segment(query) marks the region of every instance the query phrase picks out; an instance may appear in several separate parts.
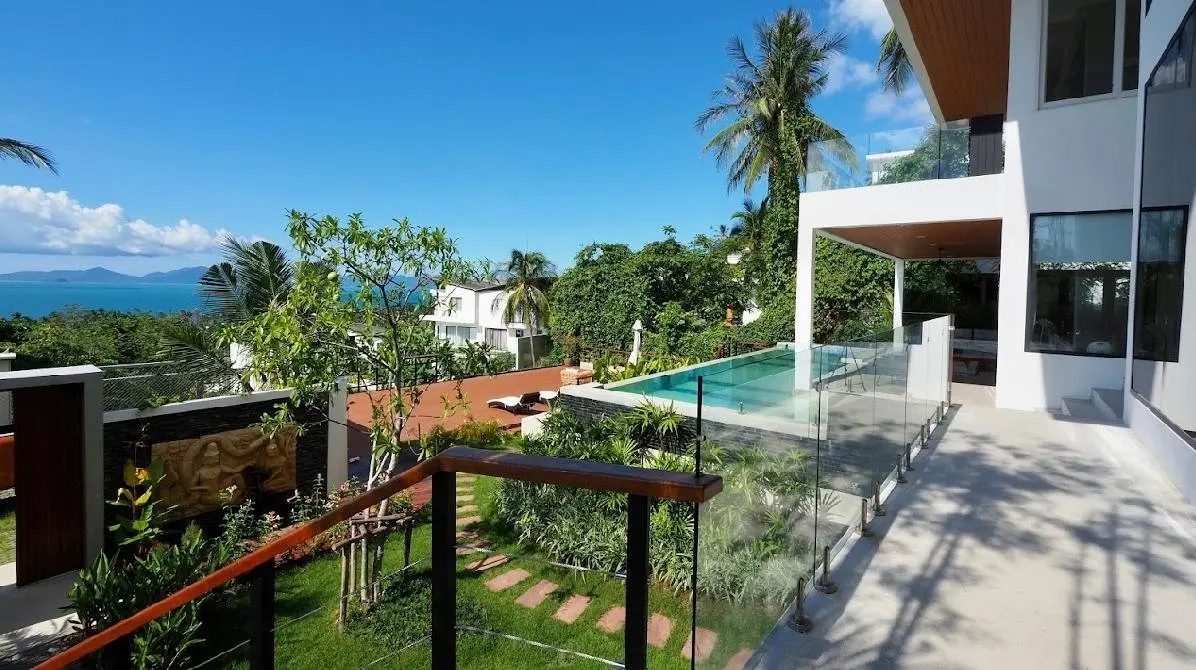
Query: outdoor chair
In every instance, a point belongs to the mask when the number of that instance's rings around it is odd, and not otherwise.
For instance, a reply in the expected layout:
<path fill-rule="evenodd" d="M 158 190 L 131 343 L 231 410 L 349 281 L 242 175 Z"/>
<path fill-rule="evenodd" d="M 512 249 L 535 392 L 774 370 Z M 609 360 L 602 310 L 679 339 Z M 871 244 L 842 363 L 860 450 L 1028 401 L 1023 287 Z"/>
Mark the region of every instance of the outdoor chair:
<path fill-rule="evenodd" d="M 528 413 L 532 410 L 532 405 L 540 400 L 540 392 L 528 392 L 518 396 L 508 396 L 496 399 L 492 399 L 487 402 L 488 407 L 503 409 L 513 414 Z"/>

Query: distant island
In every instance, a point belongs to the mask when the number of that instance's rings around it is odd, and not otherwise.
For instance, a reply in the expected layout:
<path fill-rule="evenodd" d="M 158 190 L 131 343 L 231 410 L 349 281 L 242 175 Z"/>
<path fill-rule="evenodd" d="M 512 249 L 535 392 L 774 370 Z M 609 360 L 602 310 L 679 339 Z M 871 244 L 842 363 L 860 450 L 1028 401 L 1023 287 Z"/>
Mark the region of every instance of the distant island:
<path fill-rule="evenodd" d="M 141 276 L 128 275 L 100 267 L 83 270 L 24 271 L 4 274 L 0 274 L 0 281 L 72 283 L 137 284 L 194 284 L 207 269 L 207 266 L 193 266 L 162 272 L 154 272 Z"/>

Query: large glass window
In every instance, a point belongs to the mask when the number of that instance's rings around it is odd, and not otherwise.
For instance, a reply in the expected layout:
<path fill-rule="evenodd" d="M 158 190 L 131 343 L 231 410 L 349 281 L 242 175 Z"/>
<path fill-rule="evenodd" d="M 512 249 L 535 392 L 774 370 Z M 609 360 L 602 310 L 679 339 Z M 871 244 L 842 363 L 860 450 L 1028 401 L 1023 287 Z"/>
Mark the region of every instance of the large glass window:
<path fill-rule="evenodd" d="M 1196 40 L 1195 4 L 1145 82 L 1141 178 L 1141 207 L 1135 293 L 1133 391 L 1174 426 L 1196 437 L 1196 289 L 1196 272 L 1187 260 L 1196 256 L 1196 234 L 1192 234 L 1191 216 L 1196 200 L 1196 91 L 1193 87 L 1193 44 Z"/>
<path fill-rule="evenodd" d="M 1045 36 L 1045 55 L 1044 100 L 1048 102 L 1106 94 L 1113 92 L 1136 89 L 1138 76 L 1138 32 L 1141 0 L 1048 0 Z"/>
<path fill-rule="evenodd" d="M 1031 315 L 1027 337 L 1027 351 L 1099 356 L 1124 356 L 1126 351 L 1132 218 L 1130 211 L 1116 212 L 1035 215 L 1032 220 L 1030 301 Z"/>

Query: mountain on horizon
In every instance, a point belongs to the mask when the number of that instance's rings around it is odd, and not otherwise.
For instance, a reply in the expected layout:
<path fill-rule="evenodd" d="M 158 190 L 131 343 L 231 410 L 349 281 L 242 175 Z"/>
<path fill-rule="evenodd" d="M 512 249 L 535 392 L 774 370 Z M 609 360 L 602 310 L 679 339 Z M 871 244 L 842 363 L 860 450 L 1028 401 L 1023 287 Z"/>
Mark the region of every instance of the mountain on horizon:
<path fill-rule="evenodd" d="M 208 269 L 204 266 L 193 266 L 162 272 L 154 272 L 141 276 L 126 275 L 99 266 L 84 270 L 24 271 L 4 274 L 0 274 L 0 281 L 91 283 L 110 283 L 161 284 L 165 283 L 188 284 L 197 282 L 200 276 Z"/>

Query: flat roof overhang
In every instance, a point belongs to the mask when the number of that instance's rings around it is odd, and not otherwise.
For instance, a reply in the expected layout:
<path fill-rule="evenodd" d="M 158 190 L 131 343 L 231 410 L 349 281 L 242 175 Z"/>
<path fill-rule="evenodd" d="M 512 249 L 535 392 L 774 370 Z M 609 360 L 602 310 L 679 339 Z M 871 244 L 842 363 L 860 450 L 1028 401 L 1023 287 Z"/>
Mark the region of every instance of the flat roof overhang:
<path fill-rule="evenodd" d="M 908 260 L 969 259 L 999 257 L 1001 253 L 1001 231 L 1002 223 L 1000 219 L 864 226 L 830 227 L 817 228 L 817 232 L 862 248 L 897 259 Z"/>
<path fill-rule="evenodd" d="M 1011 0 L 884 0 L 898 34 L 906 48 L 916 75 L 937 120 L 944 122 L 994 114 L 1004 114 L 1007 108 L 1011 10 Z"/>

